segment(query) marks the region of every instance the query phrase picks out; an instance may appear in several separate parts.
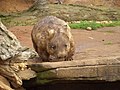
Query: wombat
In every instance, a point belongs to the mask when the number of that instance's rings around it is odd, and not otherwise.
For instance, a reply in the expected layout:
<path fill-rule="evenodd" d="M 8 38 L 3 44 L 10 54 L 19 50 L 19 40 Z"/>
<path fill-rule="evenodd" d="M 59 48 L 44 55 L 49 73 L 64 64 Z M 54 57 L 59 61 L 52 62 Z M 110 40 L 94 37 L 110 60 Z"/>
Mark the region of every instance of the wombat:
<path fill-rule="evenodd" d="M 31 34 L 32 39 L 33 43 L 33 45 L 40 58 L 44 61 L 59 60 L 63 60 L 65 61 L 74 59 L 71 57 L 74 55 L 75 47 L 73 39 L 71 32 L 71 30 L 67 23 L 64 21 L 54 16 L 47 16 L 41 20 L 34 26 L 32 31 Z"/>

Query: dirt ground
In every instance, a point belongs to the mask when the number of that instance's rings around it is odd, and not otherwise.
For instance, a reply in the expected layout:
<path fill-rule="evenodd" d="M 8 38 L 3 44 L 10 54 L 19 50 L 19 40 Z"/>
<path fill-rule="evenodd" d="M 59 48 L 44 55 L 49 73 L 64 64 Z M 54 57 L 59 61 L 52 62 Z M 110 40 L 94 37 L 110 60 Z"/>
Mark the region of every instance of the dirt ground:
<path fill-rule="evenodd" d="M 112 56 L 116 56 L 120 55 L 120 26 L 116 27 L 105 27 L 94 31 L 80 30 L 72 30 L 72 33 L 74 37 L 76 48 L 75 54 L 74 56 L 74 60 L 89 59 L 99 58 Z M 20 40 L 21 44 L 30 48 L 33 48 L 31 38 L 31 31 L 33 27 L 34 26 L 14 26 L 16 27 L 12 27 L 8 29 L 13 32 L 17 37 Z"/>
<path fill-rule="evenodd" d="M 32 6 L 35 1 L 36 0 L 0 0 L 0 4 L 1 8 L 0 6 L 0 11 L 5 12 L 20 12 L 24 10 L 26 10 Z M 114 6 L 120 6 L 120 1 L 118 0 L 105 0 L 107 1 L 101 0 L 59 0 L 61 1 L 65 4 L 76 4 L 91 5 L 98 5 L 96 6 L 104 5 L 107 6 L 105 5 L 110 6 L 116 7 Z M 56 3 L 58 1 L 56 0 L 47 0 L 52 3 Z"/>
<path fill-rule="evenodd" d="M 32 0 L 0 0 L 0 12 L 20 12 L 27 9 L 32 6 L 32 5 L 34 1 Z"/>

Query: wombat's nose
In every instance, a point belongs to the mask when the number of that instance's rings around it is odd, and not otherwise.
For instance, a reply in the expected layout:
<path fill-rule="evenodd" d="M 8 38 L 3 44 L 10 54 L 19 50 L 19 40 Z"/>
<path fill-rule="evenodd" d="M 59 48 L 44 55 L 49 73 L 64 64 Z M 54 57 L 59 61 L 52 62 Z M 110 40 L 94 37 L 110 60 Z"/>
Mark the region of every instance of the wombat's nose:
<path fill-rule="evenodd" d="M 64 58 L 62 57 L 58 57 L 58 59 Z"/>

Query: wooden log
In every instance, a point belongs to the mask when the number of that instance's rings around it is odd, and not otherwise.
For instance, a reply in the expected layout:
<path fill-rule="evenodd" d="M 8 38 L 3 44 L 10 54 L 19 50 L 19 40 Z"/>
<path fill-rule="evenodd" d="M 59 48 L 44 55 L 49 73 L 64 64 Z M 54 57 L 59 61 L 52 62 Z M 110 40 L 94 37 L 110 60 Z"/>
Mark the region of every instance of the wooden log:
<path fill-rule="evenodd" d="M 18 51 L 21 47 L 20 43 L 17 39 L 14 34 L 7 30 L 7 28 L 3 25 L 1 21 L 0 22 L 0 60 L 6 60 L 13 57 L 20 52 Z"/>
<path fill-rule="evenodd" d="M 10 84 L 7 79 L 2 76 L 0 76 L 0 90 L 12 90 L 14 89 L 10 88 Z"/>
<path fill-rule="evenodd" d="M 18 88 L 21 87 L 22 83 L 22 79 L 29 79 L 35 77 L 35 72 L 30 70 L 27 70 L 27 73 L 29 74 L 25 74 L 25 71 L 18 72 L 22 69 L 19 68 L 24 68 L 25 65 L 25 62 L 23 61 L 30 59 L 28 58 L 32 58 L 36 56 L 36 55 L 35 51 L 32 50 L 28 48 L 22 47 L 20 43 L 14 34 L 8 30 L 7 29 L 2 23 L 0 20 L 0 75 L 7 79 L 11 84 L 14 88 Z M 16 66 L 12 66 L 16 63 L 18 62 L 21 63 L 24 63 L 24 64 L 22 64 L 22 67 L 21 65 L 19 66 L 20 65 Z M 3 85 L 4 89 L 8 86 L 5 87 L 4 84 L 5 83 L 1 81 L 2 86 L 0 87 L 2 87 Z"/>

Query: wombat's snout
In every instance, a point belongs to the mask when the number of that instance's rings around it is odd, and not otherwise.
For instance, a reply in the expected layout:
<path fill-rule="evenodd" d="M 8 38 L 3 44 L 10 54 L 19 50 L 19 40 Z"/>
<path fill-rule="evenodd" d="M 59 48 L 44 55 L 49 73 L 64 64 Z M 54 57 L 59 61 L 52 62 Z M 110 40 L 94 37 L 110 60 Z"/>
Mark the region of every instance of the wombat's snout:
<path fill-rule="evenodd" d="M 67 54 L 67 52 L 63 51 L 65 52 L 59 52 L 57 56 L 58 59 L 66 58 Z"/>
<path fill-rule="evenodd" d="M 50 58 L 51 60 L 58 59 L 60 60 L 66 58 L 66 56 L 54 56 L 50 55 Z"/>

